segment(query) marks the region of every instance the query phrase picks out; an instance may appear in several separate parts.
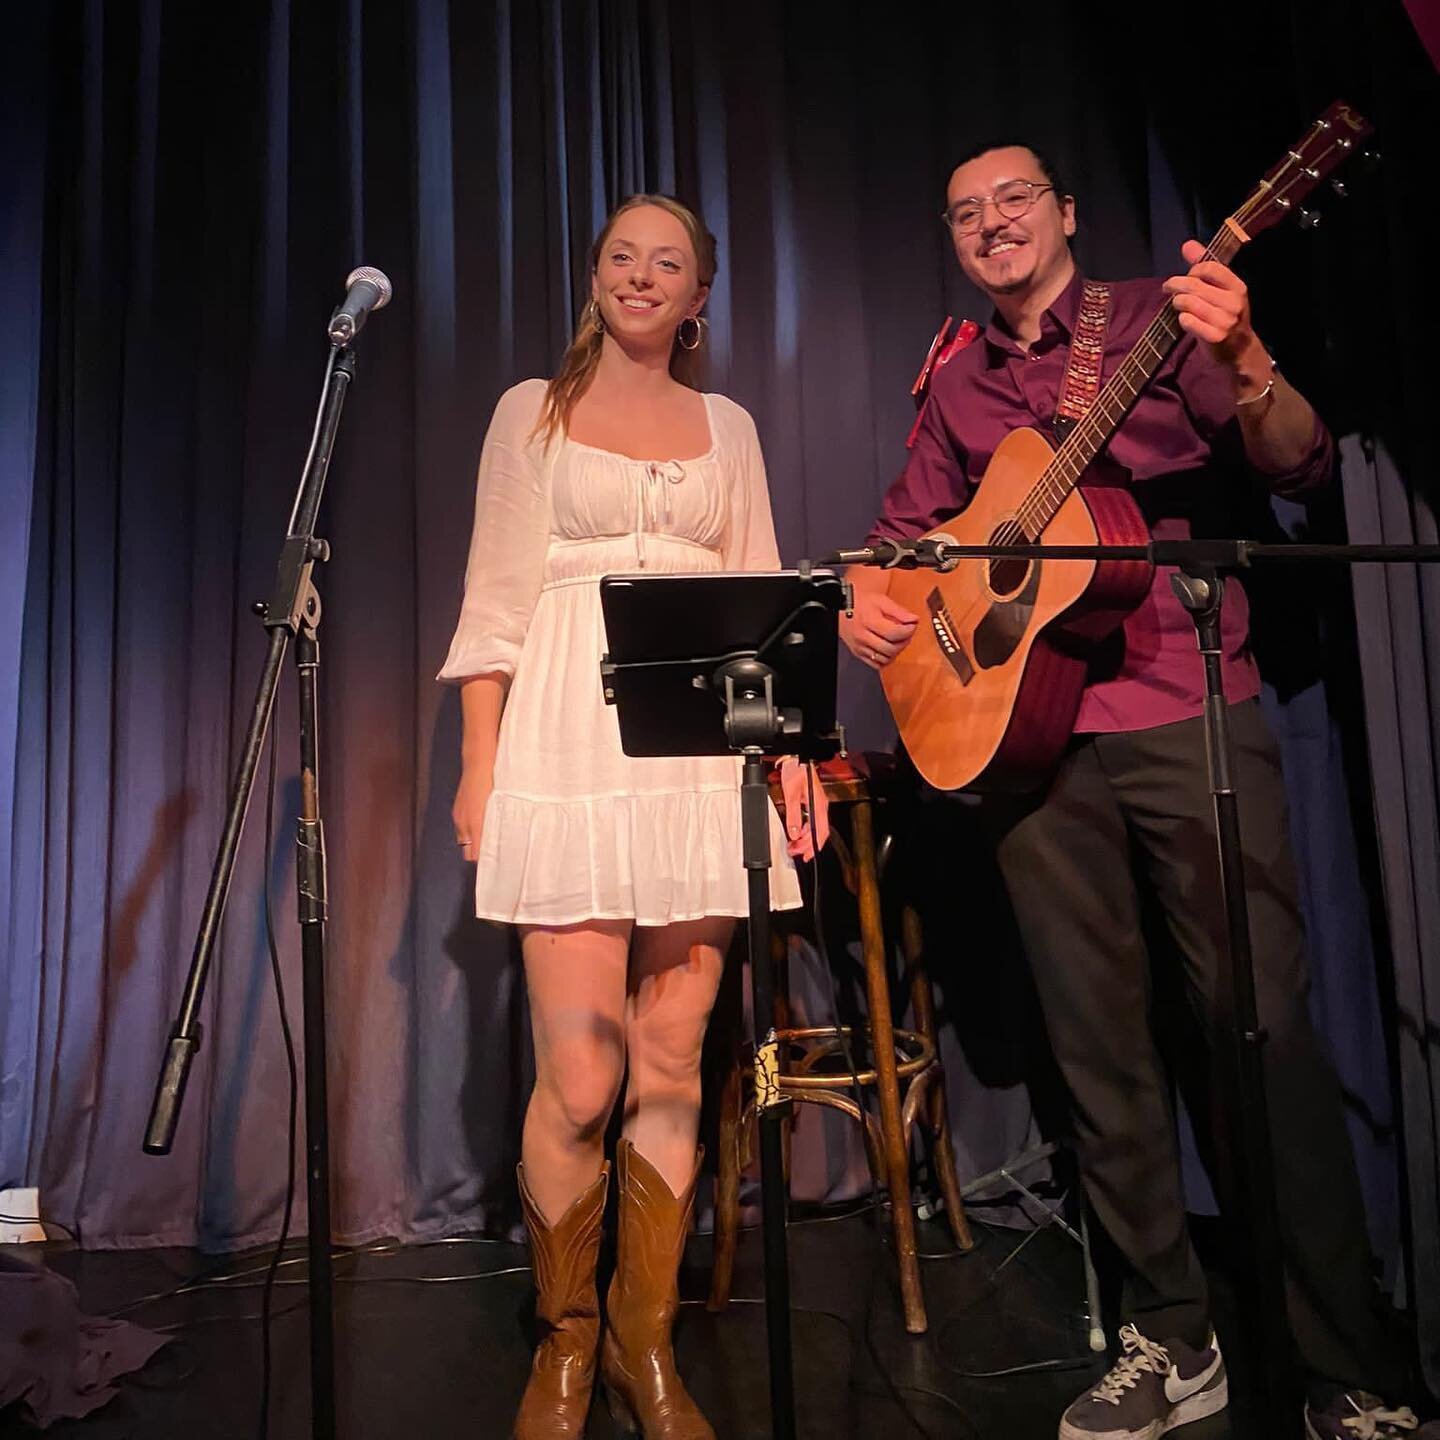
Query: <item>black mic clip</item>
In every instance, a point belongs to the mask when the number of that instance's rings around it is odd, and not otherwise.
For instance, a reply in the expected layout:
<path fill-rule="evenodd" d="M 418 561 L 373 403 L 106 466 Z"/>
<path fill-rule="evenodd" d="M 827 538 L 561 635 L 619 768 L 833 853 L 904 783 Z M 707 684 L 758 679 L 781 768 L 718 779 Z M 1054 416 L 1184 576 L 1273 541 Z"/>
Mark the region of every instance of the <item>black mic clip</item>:
<path fill-rule="evenodd" d="M 920 539 L 910 543 L 913 557 L 907 562 L 902 562 L 903 568 L 932 568 L 941 573 L 953 570 L 959 562 L 959 557 L 947 557 L 944 552 L 945 547 L 954 543 L 953 538 L 944 534 Z"/>
<path fill-rule="evenodd" d="M 860 565 L 886 569 L 932 568 L 943 572 L 954 568 L 959 559 L 946 557 L 943 553 L 944 546 L 954 543 L 951 536 L 940 535 L 916 540 L 901 540 L 885 537 L 879 538 L 871 545 L 857 549 L 835 551 L 822 562 L 828 565 Z"/>

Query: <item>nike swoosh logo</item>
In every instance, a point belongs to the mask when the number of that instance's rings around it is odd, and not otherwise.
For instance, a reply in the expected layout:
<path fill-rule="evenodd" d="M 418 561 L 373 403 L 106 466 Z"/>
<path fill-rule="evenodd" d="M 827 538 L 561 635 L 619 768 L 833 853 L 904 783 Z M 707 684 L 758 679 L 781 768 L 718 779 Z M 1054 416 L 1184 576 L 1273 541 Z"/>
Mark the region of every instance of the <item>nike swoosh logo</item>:
<path fill-rule="evenodd" d="M 1188 1379 L 1181 1377 L 1173 1366 L 1166 1375 L 1164 1383 L 1165 1397 L 1170 1404 L 1175 1405 L 1199 1391 L 1215 1376 L 1222 1362 L 1218 1349 L 1214 1358 L 1209 1366 L 1197 1375 Z"/>

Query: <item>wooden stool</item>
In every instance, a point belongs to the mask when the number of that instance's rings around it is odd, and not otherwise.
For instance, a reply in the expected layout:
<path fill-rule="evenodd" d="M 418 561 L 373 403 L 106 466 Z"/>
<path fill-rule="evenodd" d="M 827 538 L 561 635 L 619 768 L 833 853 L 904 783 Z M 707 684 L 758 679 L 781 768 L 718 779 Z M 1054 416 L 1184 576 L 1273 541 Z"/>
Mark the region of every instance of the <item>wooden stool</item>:
<path fill-rule="evenodd" d="M 888 1190 L 906 1327 L 911 1334 L 925 1333 L 927 1323 L 916 1245 L 909 1162 L 911 1135 L 918 1120 L 929 1136 L 933 1161 L 955 1242 L 962 1251 L 974 1247 L 957 1180 L 947 1112 L 944 1075 L 936 1044 L 933 995 L 925 966 L 920 920 L 909 906 L 903 908 L 901 929 L 915 1030 L 897 1030 L 893 1023 L 873 809 L 882 771 L 894 768 L 890 757 L 852 757 L 820 764 L 818 778 L 830 803 L 831 839 L 848 890 L 857 897 L 867 998 L 870 1068 L 861 1054 L 855 1061 L 858 1073 L 817 1073 L 817 1065 L 845 1050 L 834 1027 L 791 1028 L 784 981 L 785 933 L 805 911 L 780 912 L 773 917 L 777 970 L 776 1031 L 781 1047 L 780 1093 L 788 1100 L 828 1105 L 850 1115 L 861 1127 L 873 1175 Z M 727 1071 L 721 1094 L 712 1284 L 708 1307 L 715 1312 L 728 1304 L 738 1232 L 740 1172 L 753 1152 L 756 1121 L 749 1045 L 740 1044 L 741 1017 L 733 1013 L 722 1018 L 732 1027 L 734 1063 Z M 878 1092 L 879 1123 L 851 1094 L 856 1080 Z M 850 841 L 847 846 L 836 823 L 848 817 Z M 777 783 L 771 791 L 781 805 Z"/>

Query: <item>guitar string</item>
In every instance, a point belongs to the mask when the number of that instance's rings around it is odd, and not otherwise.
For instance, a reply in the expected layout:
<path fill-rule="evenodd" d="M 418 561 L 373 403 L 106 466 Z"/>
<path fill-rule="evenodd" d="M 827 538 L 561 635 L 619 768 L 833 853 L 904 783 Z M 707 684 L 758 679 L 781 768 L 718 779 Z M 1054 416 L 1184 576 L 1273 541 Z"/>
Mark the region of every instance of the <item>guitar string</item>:
<path fill-rule="evenodd" d="M 992 534 L 991 543 L 1010 544 L 1033 538 L 1023 526 L 1035 518 L 1032 502 L 1037 493 L 1044 491 L 1052 484 L 1051 471 L 1058 468 L 1057 463 L 1069 447 L 1072 454 L 1087 430 L 1096 431 L 1095 411 L 1101 408 L 1116 383 L 1113 376 L 1097 398 L 1096 404 L 1062 445 L 1038 483 L 1012 520 L 1006 522 Z M 1262 192 L 1259 187 L 1230 217 L 1243 227 L 1256 210 L 1283 197 L 1304 178 L 1304 165 L 1292 153 L 1277 167 L 1269 189 Z M 1116 376 L 1123 375 L 1142 342 L 1155 353 L 1157 369 L 1178 337 L 1178 313 L 1168 301 L 1152 320 Z M 966 629 L 977 622 L 977 613 L 990 604 L 989 586 L 983 586 L 959 619 L 959 628 Z M 1227 224 L 1206 247 L 1205 258 L 1215 258 L 1226 241 L 1236 239 Z M 1083 464 L 1068 481 L 1066 490 L 1059 497 L 1061 502 L 1083 469 Z M 1313 143 L 1314 133 L 1322 133 L 1316 125 L 1310 138 L 1303 142 L 1298 153 L 1303 158 L 1304 148 Z M 1282 181 L 1286 171 L 1299 163 L 1300 171 L 1291 179 Z M 1337 146 L 1330 146 L 1323 152 L 1315 164 L 1321 163 Z M 1164 350 L 1155 342 L 1163 336 L 1168 342 Z M 1099 438 L 1092 453 L 1097 453 L 1104 438 Z M 982 562 L 988 568 L 997 563 L 993 559 Z M 1237 243 L 1228 253 L 1233 257 L 1239 247 Z M 1037 540 L 1043 525 L 1032 533 Z M 1124 409 L 1112 423 L 1118 425 Z M 1048 525 L 1053 513 L 1043 522 Z M 1173 329 L 1176 333 L 1166 334 Z"/>
<path fill-rule="evenodd" d="M 1037 535 L 1053 516 L 1053 511 L 1036 525 L 1046 499 L 1057 507 L 1104 441 L 1097 433 L 1099 415 L 1116 426 L 1149 378 L 1143 363 L 1134 363 L 1142 344 L 1150 348 L 1157 369 L 1179 335 L 1178 313 L 1168 301 L 1146 329 L 1121 367 L 1102 390 L 1090 412 L 1058 451 L 1016 518 L 1026 535 Z M 1231 218 L 1243 227 L 1257 209 L 1284 197 L 1307 178 L 1304 151 L 1314 140 L 1314 134 L 1279 166 L 1268 190 L 1256 189 Z M 1207 245 L 1204 259 L 1215 259 L 1228 249 L 1227 260 L 1239 251 L 1239 244 L 1227 226 Z M 1093 441 L 1092 453 L 1076 464 L 1074 453 Z M 1329 146 L 1308 169 L 1315 169 L 1339 146 Z M 1123 404 L 1119 414 L 1111 418 L 1108 407 L 1117 399 Z M 1298 164 L 1299 172 L 1285 180 L 1285 172 Z M 1123 388 L 1132 391 L 1127 400 L 1118 393 Z M 1140 372 L 1139 385 L 1131 383 L 1136 370 Z M 1164 351 L 1156 341 L 1168 341 Z"/>
<path fill-rule="evenodd" d="M 1054 515 L 1054 510 L 1032 534 L 1025 528 L 1038 514 L 1034 504 L 1037 495 L 1055 484 L 1051 472 L 1058 470 L 1063 456 L 1068 464 L 1088 431 L 1098 431 L 1095 415 L 1144 343 L 1153 351 L 1157 370 L 1179 338 L 1178 313 L 1168 300 L 1150 323 L 1114 376 L 1102 389 L 1093 406 L 1058 449 L 1038 482 L 1011 520 L 1004 522 L 991 536 L 990 544 L 1011 544 L 1037 540 Z M 1251 216 L 1266 205 L 1276 203 L 1305 178 L 1304 153 L 1317 134 L 1324 134 L 1318 122 L 1296 152 L 1290 152 L 1269 177 L 1269 189 L 1257 188 L 1229 218 L 1243 228 Z M 977 613 L 991 604 L 990 586 L 984 584 L 956 623 L 952 616 L 951 623 L 957 632 L 978 622 Z M 1107 437 L 1094 434 L 1095 448 L 1072 477 L 1066 478 L 1055 502 L 1056 511 Z M 1226 240 L 1237 240 L 1227 222 L 1206 247 L 1204 259 L 1216 258 Z M 1150 376 L 1146 374 L 1111 425 L 1116 427 Z M 1330 145 L 1308 168 L 1317 168 L 1339 145 Z M 988 572 L 998 561 L 1003 564 L 1003 556 L 980 561 Z M 1282 182 L 1287 170 L 1299 165 L 1299 173 Z M 1231 259 L 1241 246 L 1237 241 L 1227 257 Z M 1164 349 L 1155 342 L 1165 339 Z"/>
<path fill-rule="evenodd" d="M 1098 433 L 1100 416 L 1113 427 L 1118 425 L 1151 376 L 1137 359 L 1142 345 L 1150 349 L 1157 370 L 1180 335 L 1179 314 L 1168 300 L 1134 345 L 1126 360 L 1101 390 L 1089 412 L 1065 440 L 1014 517 L 995 532 L 993 543 L 1006 544 L 1038 538 L 1107 437 Z M 1305 179 L 1304 151 L 1322 131 L 1317 124 L 1298 151 L 1286 156 L 1266 190 L 1256 189 L 1230 218 L 1243 227 L 1256 210 L 1283 198 Z M 1204 259 L 1218 259 L 1227 242 L 1237 240 L 1226 224 L 1205 249 Z M 1316 169 L 1339 146 L 1331 145 L 1307 168 Z M 1093 441 L 1092 452 L 1077 464 L 1076 453 Z M 1118 415 L 1108 414 L 1111 403 L 1122 401 Z M 1241 245 L 1234 242 L 1224 259 L 1232 258 Z M 1299 165 L 1299 172 L 1289 179 L 1283 179 L 1287 170 Z M 1131 391 L 1127 399 L 1120 395 L 1121 388 Z M 1131 381 L 1136 371 L 1140 373 L 1138 385 Z"/>
<path fill-rule="evenodd" d="M 1287 192 L 1301 183 L 1305 176 L 1303 148 L 1311 142 L 1307 141 L 1302 143 L 1302 151 L 1286 159 L 1277 169 L 1276 175 L 1268 190 L 1261 192 L 1257 186 L 1257 192 L 1247 199 L 1231 218 L 1243 226 L 1257 209 L 1278 199 L 1288 199 Z M 1154 356 L 1157 367 L 1164 357 L 1155 342 L 1160 339 L 1172 340 L 1178 338 L 1178 314 L 1171 303 L 1167 303 L 1153 320 L 1125 363 L 1102 392 L 1096 403 L 1104 399 L 1112 383 L 1118 391 L 1120 386 L 1117 381 L 1133 389 L 1129 382 L 1130 373 L 1144 366 L 1131 363 L 1141 343 L 1146 344 Z M 1205 258 L 1220 258 L 1222 251 L 1229 251 L 1223 256 L 1228 261 L 1238 250 L 1241 245 L 1225 243 L 1236 240 L 1233 234 L 1226 228 L 1221 230 L 1206 248 Z M 1097 429 L 1094 419 L 1090 419 L 1089 426 L 1077 427 L 1077 433 L 1068 438 L 1071 451 L 1078 450 L 1083 442 L 1099 438 L 1083 432 Z M 1300 172 L 1282 183 L 1281 178 L 1290 167 L 1299 164 Z M 1056 458 L 1072 462 L 1070 456 L 1064 454 L 1066 447 L 1062 446 Z M 1318 158 L 1321 163 L 1336 146 L 1331 146 Z M 1094 453 L 1075 470 L 1082 470 Z M 1149 377 L 1144 376 L 1141 381 L 1142 386 Z"/>

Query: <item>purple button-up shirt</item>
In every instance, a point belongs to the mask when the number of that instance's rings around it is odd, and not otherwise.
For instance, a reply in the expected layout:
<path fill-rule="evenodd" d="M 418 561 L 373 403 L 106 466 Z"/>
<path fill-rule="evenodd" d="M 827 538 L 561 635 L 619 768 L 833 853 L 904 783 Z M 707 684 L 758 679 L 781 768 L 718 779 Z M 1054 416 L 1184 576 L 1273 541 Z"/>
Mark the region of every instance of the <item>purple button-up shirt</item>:
<path fill-rule="evenodd" d="M 935 378 L 907 465 L 889 491 L 871 537 L 912 538 L 943 523 L 966 506 L 999 444 L 1011 430 L 1025 425 L 1050 433 L 1079 306 L 1082 281 L 1078 274 L 1043 317 L 1040 336 L 1027 353 L 1018 346 L 997 314 L 979 339 L 950 359 Z M 1233 536 L 1237 530 L 1230 513 L 1244 488 L 1254 488 L 1257 474 L 1245 460 L 1230 378 L 1203 343 L 1184 335 L 1113 435 L 1101 456 L 1122 469 L 1155 539 Z M 1143 601 L 1093 657 L 1075 731 L 1104 732 L 1142 729 L 1195 716 L 1202 711 L 1203 673 L 1192 620 L 1171 591 L 1172 567 L 1157 567 L 1154 583 Z M 1113 282 L 1102 380 L 1109 379 L 1167 298 L 1157 278 Z M 1260 677 L 1248 644 L 1249 611 L 1244 589 L 1233 576 L 1227 580 L 1222 615 L 1224 690 L 1231 703 L 1257 695 Z M 1291 495 L 1323 482 L 1331 473 L 1334 445 L 1319 420 L 1311 446 L 1300 467 L 1283 475 L 1261 477 L 1276 494 Z"/>

